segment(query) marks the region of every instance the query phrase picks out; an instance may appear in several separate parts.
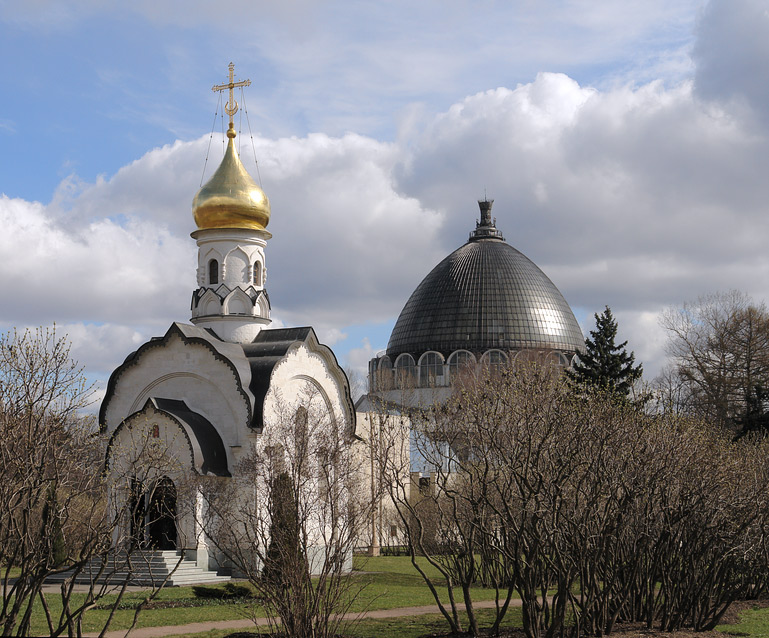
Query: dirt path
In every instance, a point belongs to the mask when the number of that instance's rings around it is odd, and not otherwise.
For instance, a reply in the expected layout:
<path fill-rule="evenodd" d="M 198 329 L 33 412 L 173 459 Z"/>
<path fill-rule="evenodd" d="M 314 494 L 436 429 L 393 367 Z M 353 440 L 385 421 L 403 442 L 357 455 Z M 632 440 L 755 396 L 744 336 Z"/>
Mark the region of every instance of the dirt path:
<path fill-rule="evenodd" d="M 253 621 L 245 619 L 237 620 L 201 622 L 183 625 L 137 628 L 131 632 L 129 638 L 159 638 L 179 634 L 192 634 L 204 632 L 214 629 L 224 629 L 233 631 L 246 630 L 254 627 Z M 380 619 L 431 614 L 439 614 L 440 610 L 437 605 L 429 605 L 425 606 L 404 607 L 382 610 L 374 610 L 363 613 L 359 616 L 366 619 Z M 474 608 L 493 608 L 495 604 L 493 600 L 474 602 Z M 124 638 L 126 630 L 107 631 L 106 638 Z M 520 599 L 514 599 L 509 602 L 511 607 L 520 606 Z M 263 626 L 267 624 L 267 619 L 259 618 L 256 625 Z M 357 618 L 359 614 L 347 614 L 352 619 Z M 98 634 L 86 634 L 86 636 L 94 637 Z"/>

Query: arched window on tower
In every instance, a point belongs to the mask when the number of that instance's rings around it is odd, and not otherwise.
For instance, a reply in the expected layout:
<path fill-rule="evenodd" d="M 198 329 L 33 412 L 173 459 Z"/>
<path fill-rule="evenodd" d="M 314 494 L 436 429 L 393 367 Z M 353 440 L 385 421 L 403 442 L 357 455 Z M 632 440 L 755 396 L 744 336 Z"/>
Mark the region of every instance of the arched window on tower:
<path fill-rule="evenodd" d="M 262 274 L 261 263 L 257 261 L 253 266 L 253 285 L 260 286 L 262 282 Z"/>
<path fill-rule="evenodd" d="M 219 262 L 215 259 L 211 259 L 208 263 L 208 281 L 209 285 L 218 284 L 219 280 Z"/>

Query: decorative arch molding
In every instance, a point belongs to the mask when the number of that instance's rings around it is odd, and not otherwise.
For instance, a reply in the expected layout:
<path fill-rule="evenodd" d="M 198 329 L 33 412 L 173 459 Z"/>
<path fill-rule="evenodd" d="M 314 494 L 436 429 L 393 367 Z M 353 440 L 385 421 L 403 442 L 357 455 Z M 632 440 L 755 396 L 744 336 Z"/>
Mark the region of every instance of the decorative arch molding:
<path fill-rule="evenodd" d="M 231 284 L 246 284 L 250 283 L 250 269 L 251 259 L 248 253 L 242 247 L 238 246 L 228 252 L 224 260 L 225 280 Z"/>
<path fill-rule="evenodd" d="M 207 289 L 197 303 L 197 308 L 200 310 L 199 314 L 204 315 L 216 315 L 221 314 L 222 308 L 222 301 L 219 295 L 211 289 Z"/>
<path fill-rule="evenodd" d="M 332 416 L 334 419 L 334 414 L 332 402 L 325 389 L 315 378 L 302 374 L 292 376 L 291 381 L 301 381 L 306 383 L 312 387 L 314 391 L 318 392 L 318 394 L 323 401 L 327 410 Z"/>
<path fill-rule="evenodd" d="M 114 461 L 115 444 L 119 437 L 125 433 L 130 433 L 139 426 L 140 427 L 149 425 L 149 421 L 156 419 L 158 414 L 173 421 L 184 436 L 184 441 L 186 444 L 186 449 L 189 455 L 187 461 L 187 468 L 194 471 L 195 469 L 195 459 L 193 447 L 188 434 L 185 430 L 175 419 L 163 412 L 159 412 L 152 403 L 149 399 L 141 409 L 133 412 L 120 423 L 115 429 L 109 439 L 105 456 L 105 470 L 113 470 L 112 461 Z M 152 436 L 148 428 L 146 439 Z M 170 468 L 164 468 L 165 472 Z"/>
<path fill-rule="evenodd" d="M 420 356 L 418 363 L 419 366 L 426 364 L 432 360 L 441 364 L 445 363 L 444 356 L 440 352 L 434 351 L 427 351 Z"/>
<path fill-rule="evenodd" d="M 188 455 L 188 468 L 201 475 L 231 476 L 228 466 L 226 453 L 223 441 L 213 425 L 203 416 L 189 409 L 184 401 L 163 399 L 150 397 L 146 400 L 141 409 L 133 412 L 120 423 L 110 436 L 105 457 L 105 469 L 109 469 L 115 447 L 115 443 L 122 434 L 135 428 L 146 430 L 140 435 L 146 438 L 160 438 L 159 424 L 150 422 L 166 419 L 183 435 L 182 441 L 186 443 L 185 450 Z M 170 442 L 166 438 L 164 442 L 168 445 L 168 452 L 172 449 L 175 439 Z M 175 459 L 182 461 L 176 453 Z"/>
<path fill-rule="evenodd" d="M 254 414 L 253 403 L 233 362 L 220 352 L 209 339 L 208 334 L 192 326 L 183 326 L 174 322 L 163 337 L 151 340 L 142 345 L 123 362 L 110 376 L 104 398 L 99 411 L 99 428 L 102 433 L 107 429 L 106 417 L 108 409 L 114 397 L 119 380 L 127 371 L 139 365 L 144 355 L 149 352 L 165 348 L 172 338 L 179 338 L 184 345 L 198 345 L 208 350 L 216 361 L 221 362 L 230 373 L 235 384 L 237 394 L 240 396 L 246 408 L 246 417 L 244 425 L 250 427 Z M 196 331 L 206 336 L 195 336 Z"/>
<path fill-rule="evenodd" d="M 269 317 L 270 307 L 269 302 L 265 294 L 259 296 L 255 305 L 255 311 L 258 316 L 265 317 Z"/>
<path fill-rule="evenodd" d="M 501 349 L 492 348 L 484 352 L 481 358 L 481 364 L 486 365 L 505 365 L 508 360 L 507 354 Z"/>
<path fill-rule="evenodd" d="M 192 372 L 183 371 L 181 372 L 174 372 L 161 376 L 154 380 L 139 393 L 129 408 L 132 414 L 142 409 L 140 406 L 145 406 L 147 402 L 157 393 L 152 392 L 164 383 L 176 378 L 188 378 L 206 382 L 210 382 L 206 377 Z"/>
<path fill-rule="evenodd" d="M 246 316 L 254 314 L 253 310 L 254 302 L 251 296 L 247 292 L 236 286 L 225 298 L 222 305 L 222 313 L 228 315 L 242 315 Z"/>
<path fill-rule="evenodd" d="M 223 255 L 219 251 L 212 247 L 210 247 L 206 252 L 201 255 L 201 263 L 207 263 L 211 259 L 216 259 L 221 262 L 223 261 Z"/>
<path fill-rule="evenodd" d="M 477 360 L 474 354 L 468 350 L 460 349 L 452 352 L 447 361 L 448 365 L 454 365 L 477 364 Z"/>

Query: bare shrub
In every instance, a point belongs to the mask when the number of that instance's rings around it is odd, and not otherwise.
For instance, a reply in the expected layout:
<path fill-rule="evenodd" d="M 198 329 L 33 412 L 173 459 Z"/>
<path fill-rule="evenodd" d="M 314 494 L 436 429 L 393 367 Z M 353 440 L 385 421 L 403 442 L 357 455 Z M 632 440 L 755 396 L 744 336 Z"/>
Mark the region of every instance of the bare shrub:
<path fill-rule="evenodd" d="M 245 575 L 256 590 L 270 621 L 272 631 L 299 638 L 310 637 L 324 638 L 336 635 L 347 622 L 343 618 L 360 589 L 359 581 L 349 576 L 358 523 L 364 518 L 371 499 L 354 484 L 357 474 L 349 448 L 349 432 L 344 432 L 316 392 L 309 385 L 298 403 L 279 402 L 278 415 L 239 465 L 233 479 L 203 479 L 199 488 L 204 501 L 201 523 L 207 534 L 238 571 Z"/>
<path fill-rule="evenodd" d="M 715 427 L 672 415 L 650 416 L 604 392 L 574 394 L 556 370 L 529 362 L 519 364 L 467 379 L 448 402 L 412 424 L 411 444 L 433 470 L 426 490 L 416 490 L 387 457 L 393 497 L 407 532 L 413 563 L 420 554 L 441 573 L 449 603 L 440 607 L 453 632 L 462 631 L 458 609 L 468 612 L 470 634 L 477 635 L 480 630 L 473 612 L 471 584 L 478 581 L 497 589 L 497 611 L 491 629 L 497 629 L 513 590 L 521 596 L 524 632 L 531 638 L 612 633 L 618 621 L 642 621 L 670 632 L 687 626 L 696 630 L 713 629 L 730 603 L 766 587 L 767 550 L 767 442 L 755 439 L 733 443 Z M 422 572 L 439 605 L 438 590 Z"/>

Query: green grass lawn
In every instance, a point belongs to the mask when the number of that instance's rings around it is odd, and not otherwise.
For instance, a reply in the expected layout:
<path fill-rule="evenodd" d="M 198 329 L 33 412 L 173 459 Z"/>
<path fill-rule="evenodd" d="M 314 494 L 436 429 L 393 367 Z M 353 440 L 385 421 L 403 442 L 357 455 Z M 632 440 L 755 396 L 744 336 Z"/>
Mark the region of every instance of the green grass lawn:
<path fill-rule="evenodd" d="M 441 615 L 423 615 L 419 616 L 385 619 L 363 620 L 353 626 L 349 634 L 355 638 L 379 638 L 383 636 L 391 636 L 399 638 L 419 638 L 426 635 L 447 633 L 449 627 Z M 166 638 L 222 638 L 234 631 L 221 629 L 194 634 L 170 635 Z M 508 613 L 502 624 L 502 628 L 521 627 L 521 613 L 519 608 L 512 608 Z M 489 626 L 492 621 L 491 610 L 479 610 L 477 613 L 481 626 Z M 240 631 L 267 632 L 267 628 L 254 628 Z M 466 615 L 462 614 L 463 622 L 466 623 Z"/>
<path fill-rule="evenodd" d="M 717 630 L 732 636 L 769 637 L 769 608 L 764 607 L 747 610 L 740 614 L 740 623 L 729 625 L 718 625 Z"/>
<path fill-rule="evenodd" d="M 414 569 L 409 557 L 380 557 L 372 558 L 355 556 L 354 567 L 359 573 L 350 577 L 364 587 L 350 608 L 352 612 L 370 610 L 434 604 L 434 599 L 419 573 Z M 250 617 L 252 612 L 259 616 L 265 615 L 259 609 L 249 605 L 232 603 L 195 607 L 181 607 L 165 609 L 147 609 L 140 613 L 137 627 L 178 625 L 199 622 L 230 620 Z M 84 620 L 84 631 L 91 632 L 100 630 L 109 614 L 108 610 L 92 610 L 87 613 Z M 195 598 L 191 587 L 175 587 L 161 590 L 154 600 L 179 600 Z M 127 609 L 117 610 L 110 626 L 110 630 L 127 629 L 133 621 L 134 611 Z M 419 564 L 434 581 L 444 602 L 448 601 L 438 572 L 422 559 Z M 43 634 L 48 633 L 41 607 L 34 617 L 33 632 Z M 488 600 L 494 597 L 493 589 L 473 588 L 473 600 Z M 142 592 L 129 592 L 124 597 L 124 601 L 140 601 L 147 595 Z M 59 613 L 61 608 L 57 596 L 48 596 L 53 615 Z M 404 621 L 404 632 L 409 625 L 424 627 L 423 618 L 419 622 L 409 619 Z M 76 593 L 73 597 L 73 606 L 83 599 Z M 443 619 L 439 617 L 434 620 L 445 627 Z M 365 621 L 374 624 L 394 621 Z M 114 596 L 108 596 L 103 603 L 114 600 Z"/>

